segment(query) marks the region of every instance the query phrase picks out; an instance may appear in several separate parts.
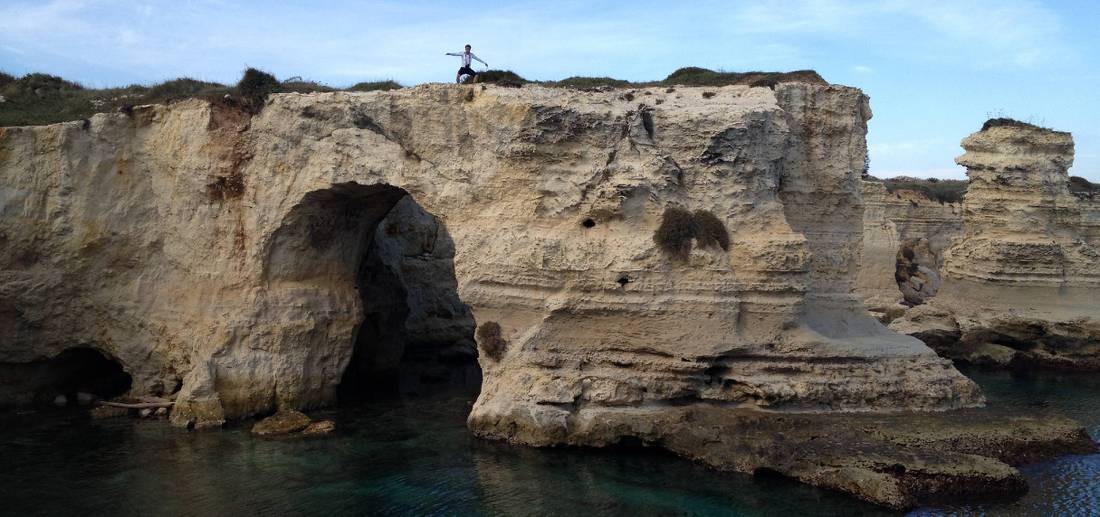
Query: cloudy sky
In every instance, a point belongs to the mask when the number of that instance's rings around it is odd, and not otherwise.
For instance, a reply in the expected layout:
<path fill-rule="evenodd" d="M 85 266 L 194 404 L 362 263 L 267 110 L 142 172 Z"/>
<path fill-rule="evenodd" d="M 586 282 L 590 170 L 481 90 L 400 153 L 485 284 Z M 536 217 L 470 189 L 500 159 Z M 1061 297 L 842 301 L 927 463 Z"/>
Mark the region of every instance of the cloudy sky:
<path fill-rule="evenodd" d="M 953 161 L 961 138 L 977 129 L 988 116 L 1007 116 L 1073 132 L 1077 145 L 1076 164 L 1070 173 L 1100 180 L 1100 1 L 1009 0 L 911 0 L 621 1 L 454 2 L 406 0 L 378 1 L 78 0 L 0 0 L 0 69 L 16 75 L 40 70 L 96 87 L 152 82 L 182 76 L 234 83 L 245 66 L 261 67 L 282 78 L 298 76 L 335 85 L 390 78 L 405 84 L 452 80 L 457 59 L 442 55 L 467 43 L 494 68 L 510 69 L 530 79 L 558 79 L 573 75 L 600 75 L 635 80 L 661 79 L 677 67 L 692 65 L 731 71 L 817 69 L 828 81 L 860 87 L 870 95 L 874 117 L 870 125 L 872 174 L 965 177 Z"/>

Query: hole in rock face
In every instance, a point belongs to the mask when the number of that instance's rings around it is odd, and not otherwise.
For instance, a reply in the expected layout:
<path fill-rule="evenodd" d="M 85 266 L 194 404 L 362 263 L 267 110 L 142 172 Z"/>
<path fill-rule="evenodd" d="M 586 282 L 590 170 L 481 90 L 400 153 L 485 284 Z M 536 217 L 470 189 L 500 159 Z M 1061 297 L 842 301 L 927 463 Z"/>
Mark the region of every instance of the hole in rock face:
<path fill-rule="evenodd" d="M 132 379 L 118 362 L 91 348 L 80 347 L 68 349 L 48 360 L 26 366 L 28 374 L 26 378 L 33 396 L 35 405 L 67 405 L 88 404 L 87 394 L 99 399 L 109 399 L 126 394 L 130 390 Z"/>
<path fill-rule="evenodd" d="M 582 221 L 582 226 L 586 228 L 592 228 L 596 225 L 595 221 L 591 218 L 587 218 Z"/>
<path fill-rule="evenodd" d="M 623 275 L 618 278 L 616 282 L 621 286 L 625 287 L 627 284 L 631 282 L 631 280 L 628 276 L 624 275 Z"/>
<path fill-rule="evenodd" d="M 444 224 L 401 189 L 390 186 L 347 183 L 307 194 L 286 218 L 277 235 L 269 255 L 268 277 L 275 281 L 288 281 L 307 286 L 310 296 L 324 298 L 328 289 L 338 298 L 349 292 L 358 298 L 351 357 L 341 377 L 337 395 L 341 404 L 397 395 L 420 394 L 435 390 L 458 388 L 472 391 L 481 386 L 472 312 L 458 296 L 454 267 L 455 246 Z M 311 314 L 320 329 L 327 325 L 326 317 L 335 322 L 349 322 L 346 312 L 329 316 L 319 312 Z M 332 343 L 337 350 L 345 343 Z"/>

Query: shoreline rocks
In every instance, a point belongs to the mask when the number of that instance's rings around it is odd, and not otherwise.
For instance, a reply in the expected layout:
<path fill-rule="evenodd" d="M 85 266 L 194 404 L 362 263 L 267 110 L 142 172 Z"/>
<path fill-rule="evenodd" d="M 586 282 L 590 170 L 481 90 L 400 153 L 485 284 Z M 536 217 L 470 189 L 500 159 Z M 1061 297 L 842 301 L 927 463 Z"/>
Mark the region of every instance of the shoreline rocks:
<path fill-rule="evenodd" d="M 849 414 L 771 412 L 713 406 L 694 406 L 671 409 L 580 409 L 560 432 L 548 434 L 542 424 L 521 413 L 493 422 L 483 422 L 478 415 L 471 415 L 470 426 L 479 437 L 541 447 L 561 445 L 606 447 L 629 440 L 664 449 L 721 470 L 761 475 L 778 474 L 821 488 L 843 492 L 866 501 L 899 510 L 961 502 L 1014 499 L 1025 493 L 1028 485 L 1015 467 L 1065 454 L 1089 454 L 1098 451 L 1095 443 L 1077 422 L 1053 415 L 1008 415 L 985 409 L 970 409 L 939 413 Z"/>
<path fill-rule="evenodd" d="M 298 411 L 290 410 L 284 410 L 267 417 L 252 426 L 250 433 L 254 436 L 261 437 L 293 437 L 297 436 L 310 437 L 325 435 L 335 430 L 335 424 L 332 420 L 313 421 L 306 415 Z"/>

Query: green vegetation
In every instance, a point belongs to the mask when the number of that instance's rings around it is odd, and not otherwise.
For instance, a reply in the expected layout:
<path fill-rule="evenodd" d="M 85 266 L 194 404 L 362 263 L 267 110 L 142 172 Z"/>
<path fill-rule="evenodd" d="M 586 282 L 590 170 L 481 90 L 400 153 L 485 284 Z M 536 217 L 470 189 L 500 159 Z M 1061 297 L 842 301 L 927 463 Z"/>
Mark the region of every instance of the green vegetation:
<path fill-rule="evenodd" d="M 607 77 L 595 77 L 575 76 L 557 81 L 533 81 L 526 79 L 510 70 L 490 70 L 479 74 L 478 81 L 482 83 L 498 84 L 506 86 L 521 86 L 525 84 L 536 84 L 544 86 L 581 89 L 610 87 L 615 88 L 636 88 L 660 86 L 712 86 L 745 85 L 755 87 L 773 87 L 780 82 L 806 82 L 816 84 L 828 84 L 821 76 L 812 70 L 802 70 L 784 73 L 776 72 L 725 72 L 696 67 L 685 67 L 675 71 L 663 80 L 643 82 L 634 82 Z"/>
<path fill-rule="evenodd" d="M 248 68 L 237 85 L 237 90 L 245 105 L 252 113 L 257 113 L 262 110 L 264 104 L 267 96 L 272 93 L 277 93 L 281 91 L 281 83 L 271 74 L 252 68 Z"/>
<path fill-rule="evenodd" d="M 0 71 L 0 126 L 41 125 L 88 118 L 96 113 L 121 111 L 128 112 L 135 105 L 175 102 L 186 98 L 199 98 L 222 101 L 254 113 L 261 110 L 267 94 L 278 92 L 306 93 L 340 91 L 381 91 L 403 88 L 397 82 L 390 80 L 357 83 L 347 88 L 337 88 L 295 77 L 281 82 L 268 73 L 250 67 L 235 87 L 189 78 L 179 78 L 152 85 L 133 85 L 119 88 L 89 89 L 56 76 L 34 73 L 18 78 Z M 662 86 L 671 94 L 674 86 L 712 86 L 739 85 L 773 87 L 778 83 L 792 81 L 825 84 L 824 80 L 814 71 L 806 70 L 786 73 L 768 72 L 725 72 L 696 67 L 685 67 L 675 71 L 663 80 L 644 82 L 633 82 L 614 78 L 573 76 L 559 81 L 531 81 L 510 70 L 490 70 L 478 75 L 478 82 L 513 87 L 534 84 L 551 87 L 584 89 L 607 88 L 634 88 Z M 631 99 L 629 92 L 623 97 Z"/>
<path fill-rule="evenodd" d="M 363 82 L 357 83 L 346 90 L 351 91 L 355 91 L 359 92 L 370 91 L 384 91 L 404 88 L 403 86 L 392 80 L 384 80 L 386 81 Z"/>
<path fill-rule="evenodd" d="M 530 82 L 510 70 L 490 70 L 478 74 L 477 79 L 478 83 L 483 83 L 496 84 L 501 86 L 514 87 L 519 87 Z"/>
<path fill-rule="evenodd" d="M 1002 117 L 988 119 L 983 125 L 981 130 L 984 131 L 996 127 L 1013 127 L 1037 129 L 1049 129 L 1029 123 L 1010 118 Z"/>
<path fill-rule="evenodd" d="M 728 231 L 723 222 L 712 213 L 704 210 L 697 210 L 693 213 L 676 207 L 667 207 L 662 215 L 661 222 L 653 237 L 654 241 L 660 250 L 678 260 L 686 260 L 690 255 L 694 239 L 700 247 L 718 247 L 728 252 L 730 242 Z"/>
<path fill-rule="evenodd" d="M 704 210 L 696 210 L 693 214 L 693 223 L 695 230 L 695 237 L 700 247 L 711 247 L 716 246 L 728 252 L 730 244 L 730 239 L 728 231 L 723 222 L 712 213 Z"/>
<path fill-rule="evenodd" d="M 940 179 L 932 177 L 924 179 L 902 176 L 880 180 L 869 175 L 868 179 L 881 182 L 885 185 L 888 192 L 893 193 L 900 190 L 907 190 L 919 192 L 929 199 L 938 201 L 942 204 L 947 203 L 957 203 L 962 201 L 969 182 L 965 180 L 958 180 Z"/>
<path fill-rule="evenodd" d="M 0 71 L 0 126 L 41 125 L 89 118 L 96 113 L 123 111 L 128 112 L 136 105 L 174 102 L 190 98 L 201 98 L 211 100 L 223 100 L 253 112 L 261 108 L 266 95 L 275 92 L 292 92 L 303 93 L 340 91 L 341 89 L 297 78 L 279 83 L 271 74 L 254 69 L 248 69 L 236 87 L 188 78 L 179 78 L 151 85 L 133 85 L 117 88 L 91 89 L 53 75 L 34 73 L 18 78 Z M 345 91 L 365 91 L 399 89 L 401 85 L 391 80 L 374 82 L 361 82 Z"/>
<path fill-rule="evenodd" d="M 502 336 L 502 329 L 498 323 L 493 321 L 487 321 L 479 326 L 476 331 L 476 336 L 481 348 L 485 351 L 486 355 L 496 361 L 501 359 L 507 347 L 507 343 Z"/>

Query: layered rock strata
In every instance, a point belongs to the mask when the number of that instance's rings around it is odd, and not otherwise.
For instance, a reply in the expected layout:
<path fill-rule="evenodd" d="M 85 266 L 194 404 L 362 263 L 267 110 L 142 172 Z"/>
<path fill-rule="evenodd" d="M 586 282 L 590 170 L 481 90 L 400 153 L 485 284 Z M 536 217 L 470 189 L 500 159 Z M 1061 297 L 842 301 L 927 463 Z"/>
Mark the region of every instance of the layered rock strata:
<path fill-rule="evenodd" d="M 938 296 L 929 305 L 915 308 L 890 328 L 922 338 L 945 356 L 968 362 L 1004 366 L 1010 364 L 1084 370 L 1100 370 L 1100 299 L 1096 294 L 1100 284 L 1100 241 L 1095 218 L 1095 201 L 1069 191 L 1067 170 L 1073 163 L 1073 141 L 1070 134 L 1018 123 L 995 123 L 963 140 L 964 154 L 955 161 L 967 168 L 970 185 L 964 201 L 964 233 L 945 254 L 944 277 Z"/>
<path fill-rule="evenodd" d="M 582 422 L 611 421 L 625 414 L 657 423 L 691 408 L 795 413 L 958 409 L 982 405 L 979 389 L 917 339 L 888 331 L 867 315 L 855 292 L 863 227 L 859 172 L 863 163 L 868 103 L 861 91 L 841 86 L 786 83 L 771 88 L 662 88 L 593 92 L 543 88 L 431 85 L 390 92 L 273 95 L 259 116 L 195 100 L 45 127 L 3 129 L 0 135 L 0 330 L 0 360 L 10 365 L 40 362 L 73 347 L 91 347 L 121 365 L 132 378 L 131 395 L 177 394 L 171 421 L 199 428 L 250 415 L 332 404 L 350 363 L 367 372 L 399 362 L 392 346 L 437 343 L 441 354 L 468 346 L 469 316 L 477 323 L 484 383 L 468 422 L 475 434 L 535 445 L 605 443 L 608 432 L 591 433 Z M 663 252 L 653 237 L 673 208 L 700 214 L 713 238 L 681 241 L 682 255 Z M 372 314 L 379 314 L 375 333 L 365 332 Z M 364 349 L 372 360 L 352 361 Z"/>
<path fill-rule="evenodd" d="M 962 231 L 963 224 L 962 207 L 956 203 L 942 203 L 910 189 L 888 192 L 884 184 L 878 181 L 863 181 L 862 195 L 865 208 L 863 216 L 864 231 L 862 252 L 857 282 L 859 295 L 871 310 L 890 320 L 905 309 L 898 304 L 918 305 L 938 294 L 945 251 Z"/>

